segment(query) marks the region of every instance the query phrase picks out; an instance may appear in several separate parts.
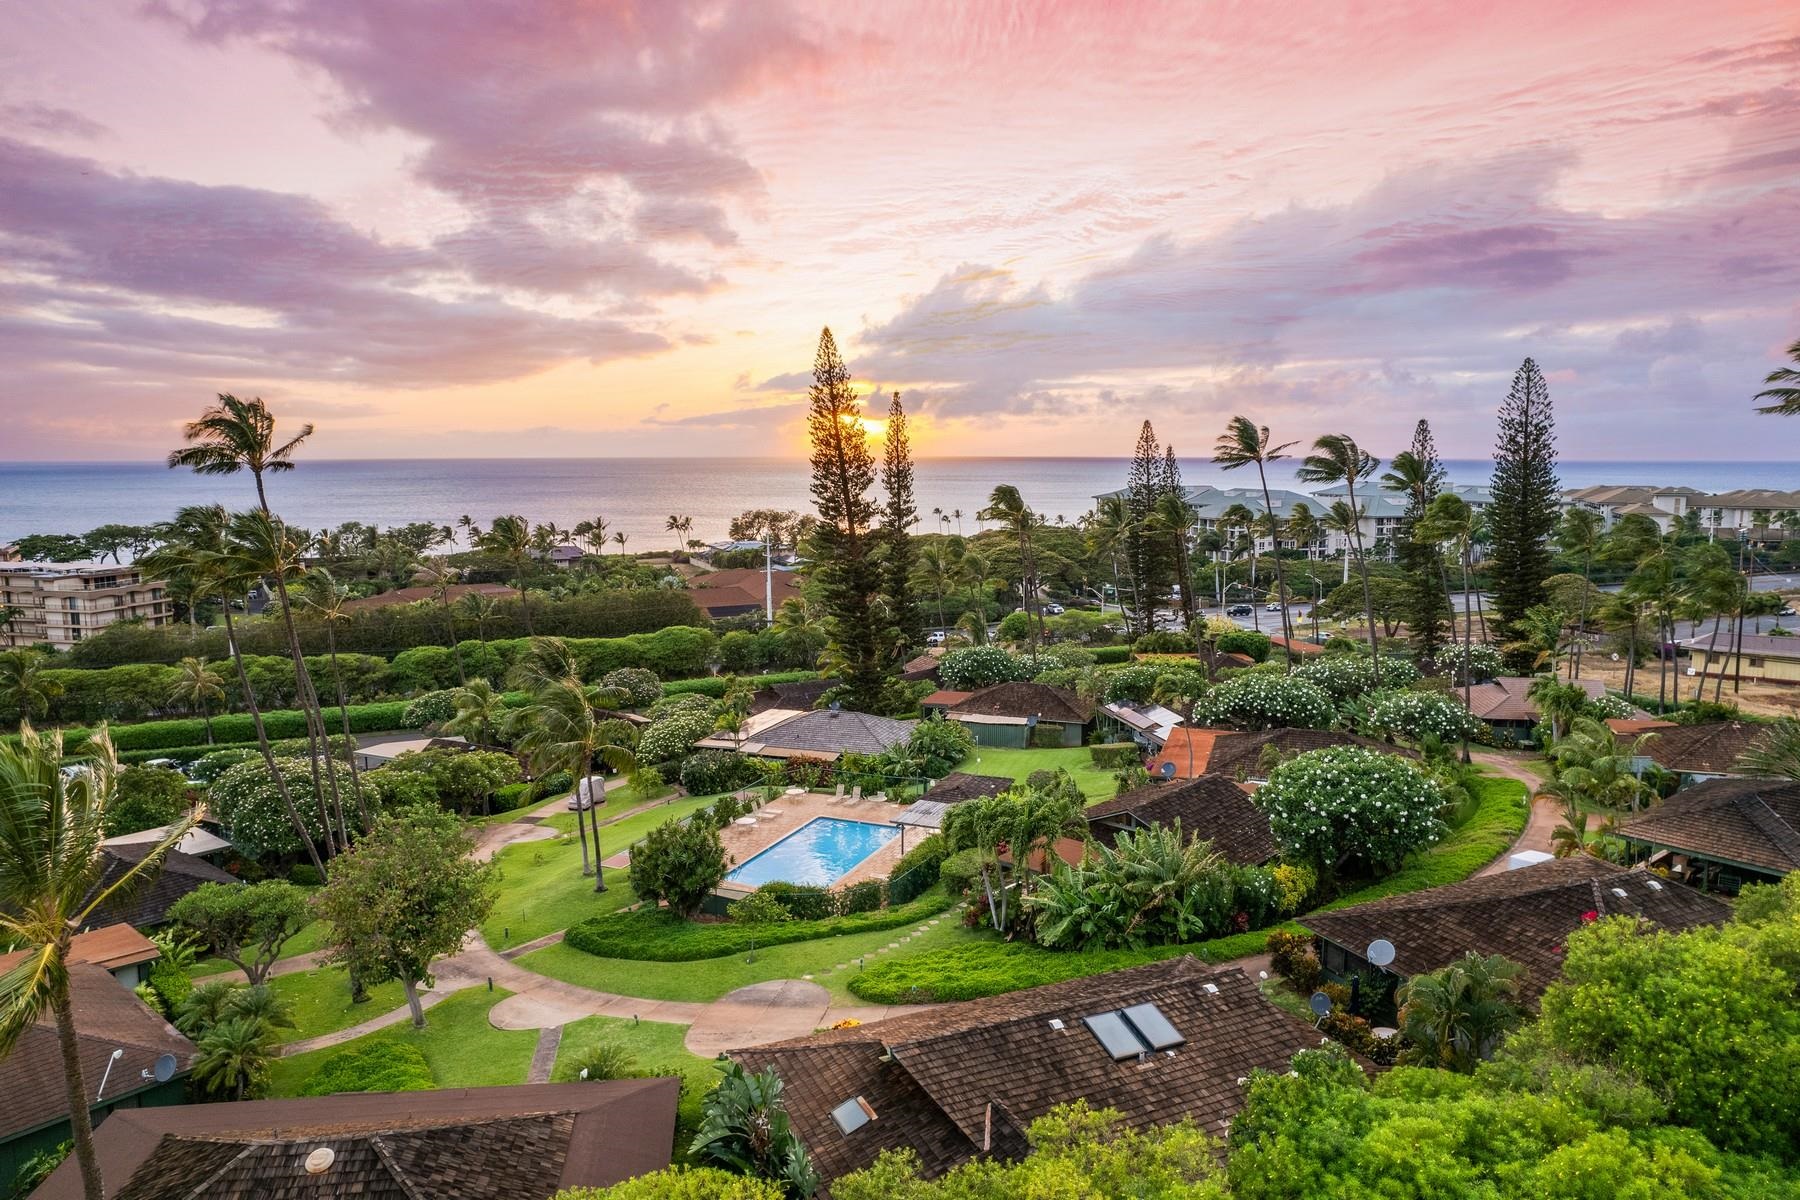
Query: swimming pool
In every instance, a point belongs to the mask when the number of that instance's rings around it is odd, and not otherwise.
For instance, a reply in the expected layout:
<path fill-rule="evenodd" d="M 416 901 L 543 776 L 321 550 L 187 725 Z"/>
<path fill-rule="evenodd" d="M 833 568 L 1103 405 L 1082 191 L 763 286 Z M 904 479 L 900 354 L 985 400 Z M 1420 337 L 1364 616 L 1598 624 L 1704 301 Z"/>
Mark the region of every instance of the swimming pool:
<path fill-rule="evenodd" d="M 728 875 L 727 880 L 752 887 L 775 881 L 822 886 L 833 884 L 899 834 L 898 827 L 832 817 L 816 817 L 734 868 Z"/>

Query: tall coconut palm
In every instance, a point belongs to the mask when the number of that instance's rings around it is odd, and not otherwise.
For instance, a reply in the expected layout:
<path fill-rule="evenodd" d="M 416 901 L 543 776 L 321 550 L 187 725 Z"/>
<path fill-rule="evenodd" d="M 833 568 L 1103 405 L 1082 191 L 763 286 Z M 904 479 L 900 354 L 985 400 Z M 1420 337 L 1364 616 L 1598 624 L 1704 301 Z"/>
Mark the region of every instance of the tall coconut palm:
<path fill-rule="evenodd" d="M 503 559 L 512 565 L 527 636 L 534 634 L 525 581 L 526 565 L 531 561 L 532 537 L 530 525 L 523 516 L 509 514 L 496 517 L 488 530 L 476 536 L 476 545 L 482 551 Z"/>
<path fill-rule="evenodd" d="M 1128 541 L 1132 527 L 1132 519 L 1129 506 L 1124 496 L 1108 496 L 1099 500 L 1088 524 L 1088 539 L 1091 552 L 1109 562 L 1113 579 L 1114 599 L 1124 613 L 1124 600 L 1119 569 L 1119 554 Z M 1134 578 L 1133 608 L 1138 607 L 1138 599 L 1135 593 L 1136 583 Z"/>
<path fill-rule="evenodd" d="M 493 733 L 507 715 L 504 695 L 487 680 L 478 677 L 457 690 L 452 697 L 455 708 L 453 715 L 443 723 L 443 733 L 463 737 L 485 748 L 493 748 L 496 744 Z"/>
<path fill-rule="evenodd" d="M 86 1200 L 99 1200 L 106 1195 L 93 1141 L 88 1081 L 84 1077 L 71 1000 L 69 956 L 73 939 L 102 909 L 127 899 L 154 878 L 168 853 L 192 827 L 192 816 L 176 822 L 116 879 L 105 880 L 107 859 L 102 853 L 107 811 L 116 797 L 117 761 L 104 725 L 86 742 L 84 769 L 65 772 L 61 734 L 39 735 L 26 724 L 16 744 L 0 745 L 0 942 L 24 951 L 23 959 L 0 977 L 0 1059 L 10 1053 L 24 1034 L 48 1011 L 56 1028 L 75 1154 Z"/>
<path fill-rule="evenodd" d="M 467 686 L 468 680 L 460 648 L 451 593 L 458 575 L 446 556 L 434 555 L 419 564 L 414 577 L 428 587 L 443 610 L 447 628 L 448 642 L 453 655 L 459 686 Z"/>
<path fill-rule="evenodd" d="M 1019 552 L 1021 580 L 1020 584 L 1023 606 L 1029 621 L 1029 645 L 1031 658 L 1035 662 L 1038 657 L 1039 629 L 1042 617 L 1038 592 L 1039 587 L 1032 531 L 1043 522 L 1041 516 L 1030 509 L 1015 486 L 1003 484 L 993 489 L 983 516 L 998 523 L 1015 537 Z"/>
<path fill-rule="evenodd" d="M 1360 507 L 1353 508 L 1344 500 L 1334 500 L 1326 511 L 1321 521 L 1322 526 L 1328 531 L 1343 538 L 1342 582 L 1348 584 L 1351 558 L 1351 550 L 1357 535 L 1364 512 Z"/>
<path fill-rule="evenodd" d="M 1555 541 L 1564 553 L 1580 558 L 1582 562 L 1583 593 L 1581 606 L 1577 618 L 1578 637 L 1569 661 L 1569 678 L 1571 682 L 1580 677 L 1581 661 L 1586 637 L 1593 561 L 1600 548 L 1605 532 L 1603 520 L 1597 512 L 1583 508 L 1571 508 L 1564 513 L 1555 533 Z"/>
<path fill-rule="evenodd" d="M 324 877 L 325 866 L 307 825 L 301 817 L 282 773 L 278 770 L 255 691 L 248 674 L 236 633 L 232 602 L 246 594 L 260 576 L 233 563 L 226 553 L 226 532 L 230 517 L 221 505 L 184 506 L 171 521 L 160 527 L 161 545 L 139 561 L 148 575 L 161 576 L 181 571 L 193 577 L 200 594 L 219 599 L 228 649 L 246 709 L 251 717 L 259 751 L 287 815 L 314 868 Z"/>
<path fill-rule="evenodd" d="M 264 514 L 270 513 L 264 482 L 265 474 L 294 470 L 293 453 L 313 433 L 313 424 L 302 424 L 297 435 L 284 442 L 276 442 L 275 417 L 259 397 L 246 401 L 228 394 L 219 394 L 217 404 L 204 410 L 200 417 L 184 426 L 183 435 L 189 446 L 170 452 L 166 464 L 171 468 L 187 467 L 202 475 L 228 475 L 247 469 L 253 476 L 259 505 Z"/>
<path fill-rule="evenodd" d="M 1324 531 L 1324 527 L 1308 505 L 1302 502 L 1298 502 L 1293 505 L 1289 516 L 1283 524 L 1283 535 L 1300 549 L 1307 550 L 1320 539 Z"/>
<path fill-rule="evenodd" d="M 1756 394 L 1755 400 L 1770 400 L 1774 403 L 1757 408 L 1760 413 L 1791 416 L 1800 415 L 1800 368 L 1800 339 L 1788 347 L 1787 354 L 1796 366 L 1779 368 L 1767 375 L 1764 381 L 1772 386 Z"/>
<path fill-rule="evenodd" d="M 224 533 L 223 560 L 234 574 L 273 582 L 295 676 L 297 705 L 306 719 L 311 770 L 325 832 L 326 854 L 333 855 L 349 841 L 337 779 L 336 760 L 318 697 L 305 660 L 294 617 L 295 605 L 289 585 L 307 571 L 302 552 L 310 539 L 272 514 L 253 510 L 232 515 Z"/>
<path fill-rule="evenodd" d="M 1273 515 L 1275 510 L 1266 475 L 1267 464 L 1289 457 L 1285 452 L 1297 443 L 1273 444 L 1269 428 L 1257 425 L 1246 416 L 1233 416 L 1215 444 L 1213 462 L 1227 471 L 1254 464 L 1257 469 L 1266 513 Z M 1278 592 L 1283 600 L 1281 615 L 1284 643 L 1291 647 L 1293 635 L 1289 611 L 1285 602 L 1287 592 L 1278 535 L 1273 545 Z M 1291 669 L 1293 654 L 1291 649 L 1284 652 L 1283 661 Z"/>
<path fill-rule="evenodd" d="M 320 621 L 326 631 L 328 658 L 334 682 L 342 733 L 347 752 L 351 789 L 357 806 L 361 830 L 367 832 L 371 827 L 371 815 L 362 792 L 348 708 L 348 697 L 335 643 L 335 627 L 352 619 L 345 605 L 349 597 L 348 590 L 336 581 L 327 569 L 320 566 L 302 578 L 301 605 Z"/>
<path fill-rule="evenodd" d="M 586 822 L 586 799 L 591 796 L 596 810 L 603 794 L 603 785 L 592 778 L 595 761 L 620 772 L 636 772 L 637 762 L 629 748 L 611 742 L 606 724 L 630 699 L 622 690 L 583 684 L 576 675 L 567 674 L 541 680 L 515 719 L 521 732 L 516 744 L 539 773 L 549 770 L 568 770 L 574 781 L 578 830 L 582 841 L 583 875 L 594 875 L 596 892 L 605 892 L 598 811 L 592 815 L 593 861 L 589 861 Z"/>
<path fill-rule="evenodd" d="M 585 519 L 573 525 L 572 534 L 597 557 L 604 557 L 606 546 L 609 540 L 608 533 L 609 524 L 601 515 L 590 519 Z"/>
<path fill-rule="evenodd" d="M 203 715 L 207 744 L 211 746 L 214 742 L 211 714 L 212 706 L 224 700 L 226 695 L 221 676 L 211 668 L 205 657 L 186 656 L 176 664 L 176 676 L 169 686 L 169 699 Z"/>
<path fill-rule="evenodd" d="M 455 602 L 455 606 L 464 618 L 475 626 L 478 641 L 485 648 L 487 644 L 485 635 L 486 627 L 498 614 L 499 603 L 492 596 L 485 593 L 472 591 L 465 594 Z"/>
<path fill-rule="evenodd" d="M 924 542 L 919 547 L 916 569 L 916 584 L 932 592 L 935 597 L 939 629 L 945 628 L 945 598 L 954 570 L 954 562 L 946 540 L 940 538 Z"/>
<path fill-rule="evenodd" d="M 0 706 L 16 710 L 24 720 L 47 716 L 50 703 L 62 694 L 64 686 L 46 674 L 46 657 L 41 651 L 31 648 L 16 648 L 0 652 Z"/>
<path fill-rule="evenodd" d="M 665 530 L 678 534 L 682 545 L 685 543 L 693 528 L 693 520 L 689 515 L 672 514 L 666 519 Z"/>
<path fill-rule="evenodd" d="M 1379 460 L 1361 449 L 1349 434 L 1327 434 L 1315 440 L 1312 453 L 1307 456 L 1295 475 L 1304 482 L 1346 485 L 1346 501 L 1353 511 L 1357 508 L 1356 486 L 1371 477 L 1379 467 Z M 1379 662 L 1379 645 L 1366 557 L 1363 552 L 1361 522 L 1356 522 L 1354 539 L 1365 602 L 1368 639 L 1373 661 Z"/>
<path fill-rule="evenodd" d="M 1440 552 L 1440 573 L 1444 572 L 1443 555 L 1445 551 L 1455 554 L 1460 564 L 1465 614 L 1461 661 L 1465 709 L 1471 709 L 1472 681 L 1471 659 L 1473 630 L 1473 609 L 1470 603 L 1472 552 L 1476 516 L 1471 506 L 1456 493 L 1442 493 L 1433 499 L 1414 529 L 1414 537 L 1438 545 Z M 1471 759 L 1466 728 L 1461 741 L 1462 761 L 1468 763 Z M 1443 582 L 1448 593 L 1448 578 Z"/>
<path fill-rule="evenodd" d="M 1148 520 L 1158 534 L 1167 539 L 1176 568 L 1183 628 L 1191 627 L 1195 618 L 1192 575 L 1190 563 L 1190 547 L 1199 522 L 1198 515 L 1183 493 L 1176 491 L 1165 491 L 1157 498 Z"/>

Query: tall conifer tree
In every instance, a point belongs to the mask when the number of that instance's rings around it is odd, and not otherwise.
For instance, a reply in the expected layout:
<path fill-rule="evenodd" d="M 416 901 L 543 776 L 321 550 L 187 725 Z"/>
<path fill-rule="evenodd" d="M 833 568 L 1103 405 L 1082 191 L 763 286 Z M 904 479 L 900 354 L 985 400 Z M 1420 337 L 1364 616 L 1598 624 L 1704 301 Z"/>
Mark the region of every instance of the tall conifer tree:
<path fill-rule="evenodd" d="M 1419 661 L 1433 660 L 1443 643 L 1450 614 L 1448 597 L 1445 591 L 1440 546 L 1416 537 L 1417 525 L 1446 482 L 1447 474 L 1435 447 L 1435 441 L 1427 420 L 1419 419 L 1410 448 L 1396 456 L 1382 483 L 1386 489 L 1404 494 L 1407 502 L 1397 532 L 1396 554 L 1407 585 L 1403 611 L 1412 647 Z"/>
<path fill-rule="evenodd" d="M 918 520 L 914 490 L 914 475 L 906 417 L 898 390 L 892 394 L 887 419 L 881 483 L 886 494 L 882 533 L 885 544 L 882 565 L 883 588 L 889 617 L 897 632 L 895 660 L 903 660 L 924 646 L 924 615 L 913 583 L 918 557 L 911 530 Z"/>
<path fill-rule="evenodd" d="M 847 691 L 846 704 L 860 711 L 880 711 L 894 637 L 876 602 L 882 581 L 876 553 L 878 508 L 870 493 L 877 476 L 850 378 L 829 328 L 823 329 L 817 350 L 809 402 L 811 489 L 820 517 L 812 536 L 813 583 L 817 590 L 833 659 Z"/>
<path fill-rule="evenodd" d="M 1161 591 L 1161 556 L 1153 532 L 1147 524 L 1161 492 L 1163 469 L 1158 442 L 1151 421 L 1145 420 L 1142 426 L 1128 475 L 1126 503 L 1130 523 L 1126 536 L 1126 555 L 1133 584 L 1136 632 L 1149 632 L 1154 626 L 1154 614 Z"/>
<path fill-rule="evenodd" d="M 1555 467 L 1556 452 L 1553 411 L 1547 385 L 1536 363 L 1528 357 L 1517 371 L 1500 413 L 1489 519 L 1491 544 L 1490 563 L 1501 640 L 1521 640 L 1519 624 L 1527 609 L 1545 601 L 1544 581 L 1551 572 L 1552 552 L 1549 539 L 1559 516 L 1560 487 Z M 1512 665 L 1529 670 L 1529 661 Z"/>

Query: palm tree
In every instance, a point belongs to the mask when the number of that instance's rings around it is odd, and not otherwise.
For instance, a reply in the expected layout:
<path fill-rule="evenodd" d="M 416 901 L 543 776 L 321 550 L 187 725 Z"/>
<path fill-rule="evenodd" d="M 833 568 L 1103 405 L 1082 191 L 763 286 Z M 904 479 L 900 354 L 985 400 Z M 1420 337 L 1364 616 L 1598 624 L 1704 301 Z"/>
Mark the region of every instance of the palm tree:
<path fill-rule="evenodd" d="M 919 545 L 916 571 L 917 585 L 931 590 L 935 594 L 939 629 L 944 628 L 946 624 L 944 602 L 954 568 L 954 562 L 945 539 L 935 539 Z"/>
<path fill-rule="evenodd" d="M 225 697 L 222 677 L 209 666 L 206 657 L 186 656 L 176 665 L 177 675 L 169 687 L 170 702 L 184 704 L 192 711 L 200 711 L 205 721 L 207 745 L 212 745 L 214 741 L 211 717 L 211 706 L 216 702 L 222 702 Z"/>
<path fill-rule="evenodd" d="M 604 517 L 597 516 L 579 522 L 573 526 L 572 533 L 597 557 L 603 557 L 608 540 L 607 530 L 609 526 Z"/>
<path fill-rule="evenodd" d="M 1372 476 L 1379 467 L 1379 460 L 1363 451 L 1348 434 L 1327 434 L 1315 440 L 1313 449 L 1296 473 L 1297 478 L 1305 482 L 1345 484 L 1348 508 L 1357 510 L 1356 485 Z M 1363 553 L 1361 521 L 1354 523 L 1354 539 L 1365 602 L 1368 638 L 1373 662 L 1379 662 L 1379 646 L 1366 558 Z"/>
<path fill-rule="evenodd" d="M 1793 718 L 1783 718 L 1774 722 L 1740 756 L 1736 764 L 1737 770 L 1749 775 L 1787 779 L 1800 782 L 1800 721 Z"/>
<path fill-rule="evenodd" d="M 684 543 L 693 528 L 693 521 L 690 516 L 682 515 L 671 515 L 667 518 L 665 529 L 678 534 Z"/>
<path fill-rule="evenodd" d="M 247 1014 L 226 1016 L 210 1026 L 199 1036 L 192 1072 L 193 1081 L 209 1094 L 240 1101 L 260 1095 L 268 1083 L 270 1066 L 276 1055 L 276 1033 L 269 1021 Z"/>
<path fill-rule="evenodd" d="M 623 531 L 617 531 L 612 536 L 612 540 L 619 548 L 619 552 L 623 557 L 628 541 L 628 535 Z"/>
<path fill-rule="evenodd" d="M 455 606 L 461 610 L 465 618 L 475 625 L 478 640 L 485 649 L 486 645 L 485 632 L 486 624 L 495 618 L 498 612 L 498 603 L 492 596 L 485 593 L 472 591 L 465 594 L 456 601 Z"/>
<path fill-rule="evenodd" d="M 1273 517 L 1275 510 L 1266 475 L 1267 464 L 1289 457 L 1285 452 L 1297 443 L 1273 444 L 1269 428 L 1257 425 L 1245 416 L 1233 416 L 1215 444 L 1213 462 L 1228 471 L 1252 464 L 1256 465 L 1266 513 Z M 1287 592 L 1278 535 L 1273 545 L 1278 590 L 1283 601 L 1281 612 L 1284 646 L 1291 647 L 1293 633 L 1286 603 Z M 1293 654 L 1291 648 L 1284 652 L 1284 661 L 1291 670 Z"/>
<path fill-rule="evenodd" d="M 443 723 L 443 733 L 464 737 L 485 748 L 495 747 L 494 730 L 507 713 L 503 694 L 486 679 L 477 677 L 458 689 L 452 696 L 456 712 Z"/>
<path fill-rule="evenodd" d="M 1446 547 L 1456 554 L 1461 567 L 1465 612 L 1462 660 L 1462 671 L 1465 709 L 1471 709 L 1472 681 L 1471 657 L 1473 628 L 1473 610 L 1470 602 L 1472 549 L 1476 516 L 1471 506 L 1456 493 L 1443 493 L 1433 499 L 1414 529 L 1414 537 L 1440 546 L 1440 574 L 1445 572 L 1441 550 Z M 1462 762 L 1469 763 L 1471 758 L 1466 728 L 1461 741 Z M 1447 576 L 1444 585 L 1448 593 Z"/>
<path fill-rule="evenodd" d="M 1324 527 L 1308 505 L 1302 502 L 1298 502 L 1293 505 L 1289 516 L 1283 525 L 1283 532 L 1286 538 L 1294 542 L 1297 548 L 1307 550 L 1320 539 L 1324 531 Z"/>
<path fill-rule="evenodd" d="M 1041 613 L 1038 594 L 1039 587 L 1032 536 L 1033 529 L 1042 522 L 1041 516 L 1029 509 L 1015 485 L 1002 484 L 993 489 L 983 516 L 999 523 L 1016 538 L 1020 557 L 1020 585 L 1022 602 L 1029 621 L 1029 645 L 1032 662 L 1037 660 Z"/>
<path fill-rule="evenodd" d="M 1165 491 L 1159 496 L 1150 513 L 1149 522 L 1157 531 L 1169 539 L 1175 562 L 1184 627 L 1192 626 L 1195 616 L 1190 558 L 1190 546 L 1199 521 L 1198 514 L 1180 491 Z"/>
<path fill-rule="evenodd" d="M 25 719 L 46 716 L 51 702 L 63 693 L 63 685 L 45 674 L 45 654 L 29 647 L 0 651 L 0 703 L 15 710 Z"/>
<path fill-rule="evenodd" d="M 217 404 L 204 410 L 200 418 L 185 425 L 183 435 L 189 446 L 170 452 L 166 464 L 172 468 L 187 467 L 202 475 L 226 475 L 249 469 L 254 479 L 259 505 L 265 515 L 270 512 L 264 484 L 264 474 L 294 470 L 293 453 L 313 432 L 313 424 L 303 424 L 298 434 L 280 445 L 275 442 L 275 418 L 259 397 L 246 402 L 228 393 L 219 395 Z"/>
<path fill-rule="evenodd" d="M 448 629 L 448 639 L 460 686 L 466 686 L 468 682 L 456 629 L 454 610 L 451 595 L 458 573 L 450 564 L 447 556 L 437 555 L 425 560 L 420 564 L 414 577 L 427 586 L 442 607 Z"/>
<path fill-rule="evenodd" d="M 1556 540 L 1563 553 L 1579 556 L 1583 562 L 1582 577 L 1584 585 L 1581 607 L 1576 619 L 1579 636 L 1570 659 L 1569 681 L 1579 679 L 1582 654 L 1586 639 L 1589 602 L 1591 591 L 1591 568 L 1604 534 L 1604 522 L 1598 513 L 1585 508 L 1572 508 L 1566 511 L 1556 531 Z"/>
<path fill-rule="evenodd" d="M 530 525 L 523 516 L 509 514 L 496 517 L 488 531 L 477 535 L 476 544 L 481 551 L 500 557 L 513 565 L 527 637 L 534 635 L 525 582 L 525 568 L 531 557 L 532 543 Z"/>
<path fill-rule="evenodd" d="M 287 815 L 305 849 L 312 865 L 324 879 L 325 866 L 308 827 L 300 816 L 284 776 L 277 767 L 259 705 L 238 643 L 231 598 L 243 596 L 259 577 L 234 564 L 226 552 L 225 536 L 230 519 L 222 505 L 185 506 L 161 530 L 163 544 L 139 561 L 151 576 L 183 573 L 193 580 L 199 594 L 219 598 L 228 649 L 247 711 L 251 716 L 259 751 Z"/>
<path fill-rule="evenodd" d="M 1124 496 L 1109 496 L 1099 500 L 1088 525 L 1088 536 L 1091 553 L 1109 560 L 1114 584 L 1114 599 L 1124 613 L 1124 601 L 1119 570 L 1119 552 L 1128 540 L 1132 526 L 1131 512 Z M 1138 599 L 1135 593 L 1136 583 L 1134 578 L 1133 606 L 1138 607 Z"/>
<path fill-rule="evenodd" d="M 320 567 L 303 577 L 301 603 L 320 620 L 326 632 L 329 662 L 334 682 L 343 738 L 347 754 L 352 790 L 358 810 L 361 829 L 366 833 L 371 827 L 371 816 L 361 789 L 349 713 L 348 696 L 335 644 L 335 627 L 352 618 L 346 606 L 348 590 L 336 582 L 327 569 Z M 459 655 L 458 660 L 459 675 L 461 664 Z"/>
<path fill-rule="evenodd" d="M 1755 400 L 1770 400 L 1775 403 L 1757 408 L 1759 412 L 1778 415 L 1800 415 L 1800 370 L 1793 367 L 1777 368 L 1767 376 L 1764 381 L 1772 386 L 1757 394 Z M 1800 340 L 1796 340 L 1787 350 L 1788 357 L 1800 368 Z"/>
<path fill-rule="evenodd" d="M 1543 718 L 1549 722 L 1552 748 L 1560 741 L 1573 720 L 1583 712 L 1587 703 L 1586 693 L 1581 687 L 1557 681 L 1553 669 L 1552 674 L 1535 680 L 1527 691 L 1528 698 L 1536 704 Z"/>
<path fill-rule="evenodd" d="M 598 813 L 593 813 L 594 856 L 590 866 L 584 789 L 597 807 L 601 797 L 593 795 L 596 785 L 591 778 L 596 759 L 616 771 L 635 772 L 638 764 L 628 748 L 611 743 L 604 723 L 630 702 L 625 691 L 584 684 L 565 644 L 552 638 L 533 638 L 515 669 L 515 683 L 532 693 L 529 702 L 514 716 L 515 727 L 521 731 L 516 744 L 538 774 L 567 769 L 574 781 L 578 830 L 582 845 L 583 875 L 595 875 L 597 893 L 605 890 L 599 838 Z"/>
<path fill-rule="evenodd" d="M 1493 1052 L 1502 1036 L 1520 1024 L 1524 1016 L 1519 1000 L 1524 968 L 1500 955 L 1483 956 L 1471 951 L 1464 958 L 1436 971 L 1416 975 L 1400 987 L 1396 997 L 1400 1007 L 1399 1021 L 1402 1038 L 1409 1047 L 1405 1061 L 1469 1073 Z"/>
<path fill-rule="evenodd" d="M 235 574 L 273 581 L 295 674 L 297 704 L 306 718 L 312 775 L 324 828 L 327 856 L 334 855 L 340 847 L 347 847 L 349 840 L 338 787 L 335 753 L 324 723 L 322 708 L 306 665 L 293 614 L 294 605 L 288 586 L 290 580 L 299 578 L 307 569 L 302 554 L 308 540 L 301 531 L 291 530 L 280 518 L 259 510 L 232 515 L 225 532 L 224 560 Z M 320 779 L 322 757 L 325 780 Z"/>
<path fill-rule="evenodd" d="M 39 735 L 25 724 L 15 745 L 0 745 L 0 943 L 23 949 L 24 959 L 0 977 L 0 1058 L 8 1054 L 47 1010 L 56 1026 L 75 1154 L 87 1200 L 101 1200 L 105 1193 L 94 1146 L 89 1097 L 72 1009 L 68 960 L 72 940 L 103 908 L 126 899 L 154 878 L 167 854 L 192 827 L 193 816 L 175 822 L 142 858 L 109 883 L 103 879 L 108 860 L 102 853 L 107 810 L 116 796 L 117 760 L 104 725 L 87 740 L 85 769 L 65 772 L 61 734 Z"/>

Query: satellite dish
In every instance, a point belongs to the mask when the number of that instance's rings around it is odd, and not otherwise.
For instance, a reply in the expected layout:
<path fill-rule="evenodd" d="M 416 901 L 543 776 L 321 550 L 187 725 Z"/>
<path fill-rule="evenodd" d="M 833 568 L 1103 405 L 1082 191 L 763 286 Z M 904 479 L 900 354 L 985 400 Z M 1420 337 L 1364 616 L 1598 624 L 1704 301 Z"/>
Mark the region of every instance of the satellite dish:
<path fill-rule="evenodd" d="M 1176 764 L 1172 761 L 1165 761 L 1160 768 L 1160 773 L 1164 779 L 1171 779 L 1175 776 L 1176 770 Z"/>
<path fill-rule="evenodd" d="M 152 1075 L 156 1082 L 164 1083 L 173 1078 L 178 1065 L 176 1057 L 172 1054 L 166 1053 L 159 1056 L 155 1061 L 152 1068 Z"/>
<path fill-rule="evenodd" d="M 1328 1015 L 1331 1011 L 1332 1006 L 1330 998 L 1323 991 L 1312 993 L 1308 1002 L 1309 1007 L 1316 1016 L 1322 1018 Z"/>
<path fill-rule="evenodd" d="M 1368 945 L 1365 957 L 1373 965 L 1379 967 L 1385 967 L 1392 963 L 1396 955 L 1396 948 L 1391 942 L 1385 939 L 1377 939 Z"/>

